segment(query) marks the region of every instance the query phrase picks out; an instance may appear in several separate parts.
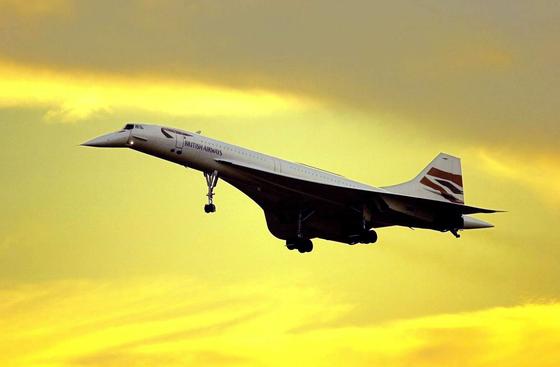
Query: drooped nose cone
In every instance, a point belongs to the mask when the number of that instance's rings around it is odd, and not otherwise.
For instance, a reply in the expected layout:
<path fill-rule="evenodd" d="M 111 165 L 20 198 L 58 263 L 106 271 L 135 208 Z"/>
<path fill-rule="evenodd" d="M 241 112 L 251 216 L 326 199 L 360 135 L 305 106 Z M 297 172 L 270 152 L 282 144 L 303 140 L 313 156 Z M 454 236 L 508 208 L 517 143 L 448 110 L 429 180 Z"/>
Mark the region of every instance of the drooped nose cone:
<path fill-rule="evenodd" d="M 117 132 L 104 135 L 90 140 L 80 145 L 83 145 L 81 146 L 100 147 L 124 148 L 128 146 L 127 144 L 129 136 L 129 131 L 120 131 L 122 132 Z"/>

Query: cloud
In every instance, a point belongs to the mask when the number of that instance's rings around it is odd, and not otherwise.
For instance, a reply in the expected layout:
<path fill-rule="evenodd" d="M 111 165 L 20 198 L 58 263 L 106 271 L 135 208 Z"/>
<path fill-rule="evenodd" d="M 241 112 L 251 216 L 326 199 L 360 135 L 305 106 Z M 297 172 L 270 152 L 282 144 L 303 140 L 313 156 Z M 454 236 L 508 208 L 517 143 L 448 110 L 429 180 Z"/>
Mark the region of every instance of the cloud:
<path fill-rule="evenodd" d="M 123 2 L 116 7 L 112 1 L 101 0 L 93 2 L 75 2 L 71 20 L 49 19 L 38 29 L 17 24 L 5 30 L 0 52 L 7 58 L 23 63 L 45 65 L 54 70 L 87 70 L 91 73 L 109 73 L 132 75 L 147 73 L 168 80 L 187 76 L 206 85 L 225 86 L 241 90 L 283 91 L 289 95 L 306 95 L 332 104 L 334 110 L 340 105 L 376 114 L 397 116 L 403 127 L 430 133 L 433 138 L 492 143 L 498 140 L 509 144 L 532 145 L 535 141 L 556 150 L 559 133 L 557 120 L 559 95 L 557 66 L 560 55 L 557 44 L 559 4 L 547 1 L 527 2 L 516 0 L 504 4 L 479 1 L 443 3 L 431 0 L 413 3 L 401 0 L 390 2 L 355 0 L 342 4 L 338 1 L 263 1 L 242 0 L 225 2 L 207 1 Z M 87 111 L 94 102 L 86 98 L 75 102 Z M 53 114 L 72 115 L 72 106 L 63 106 Z M 533 130 L 529 140 L 525 134 L 528 129 Z"/>
<path fill-rule="evenodd" d="M 353 306 L 339 302 L 319 289 L 303 286 L 292 286 L 293 282 L 256 282 L 227 285 L 205 284 L 191 279 L 165 277 L 158 279 L 133 279 L 114 281 L 63 281 L 2 287 L 0 310 L 3 332 L 0 338 L 2 364 L 14 366 L 46 365 L 51 366 L 185 365 L 200 363 L 208 365 L 282 366 L 296 364 L 315 366 L 341 365 L 428 366 L 454 365 L 469 366 L 554 366 L 560 362 L 556 347 L 560 341 L 560 305 L 556 303 L 525 305 L 507 308 L 495 308 L 474 312 L 438 315 L 374 325 L 339 324 L 317 328 L 300 329 L 310 322 L 328 324 L 352 312 Z M 215 302 L 215 307 L 203 307 L 209 302 Z M 231 303 L 231 297 L 245 301 Z M 299 328 L 298 334 L 290 331 Z"/>
<path fill-rule="evenodd" d="M 0 7 L 4 16 L 11 13 L 12 16 L 19 16 L 27 18 L 32 18 L 53 15 L 67 15 L 71 9 L 73 1 L 69 0 L 29 0 L 25 1 L 11 0 L 0 0 Z"/>
<path fill-rule="evenodd" d="M 160 79 L 145 75 L 123 77 L 115 75 L 78 72 L 63 72 L 47 69 L 0 62 L 0 107 L 15 107 L 46 108 L 45 120 L 51 122 L 71 122 L 85 119 L 97 114 L 134 110 L 176 116 L 208 116 L 259 117 L 279 112 L 303 110 L 310 106 L 311 102 L 302 98 L 267 90 L 251 89 L 244 90 L 204 84 L 193 81 Z"/>
<path fill-rule="evenodd" d="M 510 151 L 501 151 L 486 149 L 479 149 L 477 154 L 480 159 L 483 168 L 488 172 L 493 175 L 524 186 L 541 198 L 545 204 L 556 207 L 560 201 L 560 187 L 557 183 L 560 182 L 560 158 L 557 154 L 541 151 L 525 152 L 525 154 L 519 154 L 519 151 L 514 152 Z"/>

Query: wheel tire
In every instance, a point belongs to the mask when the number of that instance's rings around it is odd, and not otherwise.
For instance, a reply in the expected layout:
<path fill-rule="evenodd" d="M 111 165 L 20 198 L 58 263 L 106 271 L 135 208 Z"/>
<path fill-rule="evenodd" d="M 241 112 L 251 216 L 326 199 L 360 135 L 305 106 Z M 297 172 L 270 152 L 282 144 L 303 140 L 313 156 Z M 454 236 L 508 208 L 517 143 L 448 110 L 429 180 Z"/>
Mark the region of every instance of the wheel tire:
<path fill-rule="evenodd" d="M 304 253 L 311 252 L 313 248 L 313 245 L 310 239 L 304 239 L 296 238 L 298 239 L 288 240 L 286 242 L 286 247 L 290 250 L 296 250 L 300 253 Z"/>
<path fill-rule="evenodd" d="M 295 242 L 291 240 L 287 240 L 286 242 L 286 246 L 288 249 L 289 250 L 294 250 L 298 248 L 297 243 L 295 243 Z"/>
<path fill-rule="evenodd" d="M 303 241 L 302 242 L 302 247 L 305 253 L 306 252 L 311 252 L 313 249 L 313 244 L 311 240 L 307 239 Z"/>

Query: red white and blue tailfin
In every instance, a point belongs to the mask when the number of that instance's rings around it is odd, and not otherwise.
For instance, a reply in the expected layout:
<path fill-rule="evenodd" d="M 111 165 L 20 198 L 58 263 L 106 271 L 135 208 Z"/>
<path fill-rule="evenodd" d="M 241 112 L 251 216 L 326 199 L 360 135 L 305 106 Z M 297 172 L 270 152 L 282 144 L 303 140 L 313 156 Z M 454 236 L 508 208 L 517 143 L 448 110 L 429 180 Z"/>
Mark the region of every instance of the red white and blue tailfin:
<path fill-rule="evenodd" d="M 462 176 L 460 159 L 444 153 L 440 153 L 424 170 L 412 180 L 405 183 L 388 187 L 385 187 L 386 190 L 397 193 L 411 196 L 459 204 L 464 204 L 464 197 Z"/>

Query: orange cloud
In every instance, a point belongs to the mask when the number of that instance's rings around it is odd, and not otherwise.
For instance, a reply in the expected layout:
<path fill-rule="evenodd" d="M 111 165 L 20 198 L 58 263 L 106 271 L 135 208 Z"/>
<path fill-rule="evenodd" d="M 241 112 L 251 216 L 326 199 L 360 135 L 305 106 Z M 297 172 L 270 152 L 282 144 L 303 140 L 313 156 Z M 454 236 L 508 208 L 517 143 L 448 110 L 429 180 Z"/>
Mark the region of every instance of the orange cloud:
<path fill-rule="evenodd" d="M 557 204 L 560 200 L 560 187 L 557 182 L 560 182 L 560 157 L 550 154 L 546 155 L 537 153 L 520 155 L 510 152 L 503 153 L 485 150 L 479 150 L 478 154 L 485 170 L 494 175 L 505 179 L 512 180 L 525 186 L 542 197 L 544 201 L 548 203 Z"/>
<path fill-rule="evenodd" d="M 0 364 L 12 366 L 98 366 L 153 365 L 177 366 L 190 365 L 242 365 L 277 366 L 296 365 L 319 366 L 359 365 L 408 366 L 557 366 L 560 360 L 557 348 L 560 338 L 560 304 L 532 304 L 508 308 L 497 308 L 475 312 L 433 316 L 378 325 L 347 325 L 336 321 L 353 310 L 352 305 L 344 304 L 311 287 L 295 286 L 293 282 L 260 282 L 230 285 L 206 284 L 187 279 L 163 278 L 148 280 L 143 279 L 112 281 L 61 281 L 8 287 L 4 286 L 0 292 L 3 301 L 0 305 L 2 332 L 0 339 Z M 301 328 L 315 322 L 315 327 Z"/>
<path fill-rule="evenodd" d="M 0 107 L 36 107 L 48 109 L 44 119 L 51 122 L 70 122 L 85 119 L 96 113 L 133 110 L 177 116 L 222 116 L 237 117 L 241 116 L 254 117 L 289 111 L 298 111 L 306 108 L 312 103 L 298 97 L 262 90 L 243 90 L 203 84 L 192 81 L 163 80 L 144 75 L 133 77 L 125 77 L 108 74 L 66 72 L 23 66 L 0 61 Z"/>

